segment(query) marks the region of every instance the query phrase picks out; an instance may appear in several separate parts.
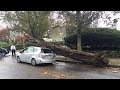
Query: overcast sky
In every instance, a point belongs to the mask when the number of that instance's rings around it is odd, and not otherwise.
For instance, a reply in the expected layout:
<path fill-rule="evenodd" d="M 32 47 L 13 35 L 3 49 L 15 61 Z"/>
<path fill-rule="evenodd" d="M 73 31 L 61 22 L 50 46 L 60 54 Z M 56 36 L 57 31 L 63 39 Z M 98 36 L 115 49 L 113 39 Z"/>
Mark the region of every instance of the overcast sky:
<path fill-rule="evenodd" d="M 0 28 L 6 28 L 6 27 L 10 25 L 8 23 L 7 25 L 4 21 L 3 23 L 3 20 L 0 20 Z M 109 27 L 107 28 L 112 27 L 110 25 L 106 26 L 103 21 L 101 21 L 98 26 L 99 27 Z M 111 16 L 114 20 L 116 18 L 120 18 L 120 13 L 115 16 Z M 117 25 L 117 30 L 120 30 L 120 19 L 119 19 Z"/>
<path fill-rule="evenodd" d="M 118 21 L 117 26 L 117 30 L 120 30 L 120 13 L 115 16 L 112 16 L 111 14 L 112 19 L 119 18 Z M 101 21 L 98 26 L 99 27 L 108 27 L 108 28 L 112 26 L 110 25 L 106 26 L 103 21 Z"/>

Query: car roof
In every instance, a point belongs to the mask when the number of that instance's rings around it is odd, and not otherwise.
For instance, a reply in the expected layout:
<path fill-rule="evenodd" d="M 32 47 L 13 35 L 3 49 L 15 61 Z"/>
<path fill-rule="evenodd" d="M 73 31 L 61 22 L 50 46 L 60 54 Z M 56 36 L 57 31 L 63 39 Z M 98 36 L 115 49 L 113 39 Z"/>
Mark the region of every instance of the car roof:
<path fill-rule="evenodd" d="M 35 48 L 42 48 L 40 47 L 34 46 L 30 46 L 27 48 L 32 48 L 30 47 Z"/>
<path fill-rule="evenodd" d="M 43 47 L 31 46 L 27 47 L 29 48 L 30 47 L 37 48 L 44 49 L 48 49 L 50 48 Z"/>

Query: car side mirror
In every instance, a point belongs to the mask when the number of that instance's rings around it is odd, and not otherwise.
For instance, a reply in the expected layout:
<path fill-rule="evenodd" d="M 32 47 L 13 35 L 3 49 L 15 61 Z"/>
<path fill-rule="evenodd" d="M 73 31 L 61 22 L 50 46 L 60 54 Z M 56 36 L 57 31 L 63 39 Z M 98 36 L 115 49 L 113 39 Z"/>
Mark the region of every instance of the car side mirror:
<path fill-rule="evenodd" d="M 20 51 L 20 53 L 23 53 L 23 51 Z"/>

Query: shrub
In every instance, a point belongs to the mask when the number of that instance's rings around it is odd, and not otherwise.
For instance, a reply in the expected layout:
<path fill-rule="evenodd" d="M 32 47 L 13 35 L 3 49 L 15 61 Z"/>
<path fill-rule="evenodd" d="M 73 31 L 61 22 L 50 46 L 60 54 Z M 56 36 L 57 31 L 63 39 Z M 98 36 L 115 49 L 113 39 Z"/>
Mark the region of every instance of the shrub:
<path fill-rule="evenodd" d="M 106 29 L 108 30 L 104 29 L 99 29 L 95 30 L 97 29 L 93 30 L 95 29 L 90 29 L 89 31 L 85 30 L 86 31 L 82 32 L 82 39 L 81 37 L 82 41 L 82 46 L 83 50 L 120 50 L 120 31 L 115 30 L 114 32 L 112 29 Z M 78 35 L 75 34 L 71 35 L 67 37 L 63 40 L 65 40 L 65 45 L 69 46 L 68 47 L 76 49 L 77 45 L 77 36 Z"/>
<path fill-rule="evenodd" d="M 17 44 L 15 45 L 17 50 L 23 49 L 23 45 L 21 44 Z"/>
<path fill-rule="evenodd" d="M 11 46 L 12 45 L 5 42 L 0 42 L 0 47 L 4 47 L 2 48 L 7 47 Z"/>

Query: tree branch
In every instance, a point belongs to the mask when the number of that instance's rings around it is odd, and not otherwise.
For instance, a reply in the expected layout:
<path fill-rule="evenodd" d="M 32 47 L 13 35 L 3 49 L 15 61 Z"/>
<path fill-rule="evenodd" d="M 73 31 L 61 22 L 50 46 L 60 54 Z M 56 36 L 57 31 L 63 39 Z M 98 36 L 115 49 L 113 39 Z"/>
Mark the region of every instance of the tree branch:
<path fill-rule="evenodd" d="M 21 19 L 18 14 L 18 11 L 16 11 L 16 15 L 18 19 L 24 22 L 25 22 L 29 23 L 26 21 L 24 20 L 26 19 Z"/>

